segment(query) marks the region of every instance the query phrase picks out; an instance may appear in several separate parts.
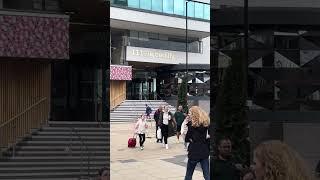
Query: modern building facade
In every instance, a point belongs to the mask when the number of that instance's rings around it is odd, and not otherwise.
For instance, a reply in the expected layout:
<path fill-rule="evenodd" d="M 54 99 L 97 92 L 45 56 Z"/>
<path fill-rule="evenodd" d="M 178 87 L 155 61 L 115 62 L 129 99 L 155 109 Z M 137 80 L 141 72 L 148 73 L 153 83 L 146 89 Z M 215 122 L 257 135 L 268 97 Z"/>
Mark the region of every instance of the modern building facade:
<path fill-rule="evenodd" d="M 123 94 L 111 93 L 111 103 L 117 101 L 114 106 L 126 99 L 158 99 L 169 98 L 177 95 L 178 85 L 186 71 L 186 4 L 184 0 L 112 0 L 111 5 L 110 14 L 111 20 L 110 24 L 111 28 L 111 64 L 114 66 L 120 66 L 122 70 L 113 73 L 129 73 L 121 79 L 111 79 L 111 83 L 122 84 L 123 90 L 118 91 L 111 86 L 111 91 L 120 92 Z M 207 97 L 210 95 L 209 88 L 209 82 L 210 78 L 209 74 L 210 54 L 210 6 L 206 4 L 200 3 L 188 2 L 188 60 L 189 82 L 189 90 L 190 96 L 195 96 Z M 210 1 L 202 1 L 207 3 Z"/>
<path fill-rule="evenodd" d="M 317 70 L 320 64 L 319 57 L 320 34 L 319 27 L 319 22 L 313 20 L 320 16 L 320 5 L 318 1 L 311 3 L 307 1 L 294 1 L 297 3 L 284 4 L 274 1 L 273 3 L 264 1 L 259 4 L 258 0 L 249 3 L 248 70 L 248 99 L 249 113 L 252 147 L 265 140 L 276 139 L 280 139 L 292 146 L 306 159 L 313 171 L 320 158 L 320 147 L 316 143 L 316 139 L 319 135 L 320 122 L 319 105 L 320 101 L 319 94 L 319 74 Z M 212 25 L 213 32 L 212 37 L 212 47 L 214 68 L 212 70 L 218 77 L 222 70 L 235 60 L 237 60 L 235 54 L 240 54 L 245 50 L 243 44 L 244 39 L 243 12 L 243 3 L 232 4 L 232 2 L 224 1 L 213 10 L 216 20 Z M 215 78 L 216 80 L 215 84 L 219 85 L 219 78 Z M 291 7 L 284 7 L 287 5 Z"/>

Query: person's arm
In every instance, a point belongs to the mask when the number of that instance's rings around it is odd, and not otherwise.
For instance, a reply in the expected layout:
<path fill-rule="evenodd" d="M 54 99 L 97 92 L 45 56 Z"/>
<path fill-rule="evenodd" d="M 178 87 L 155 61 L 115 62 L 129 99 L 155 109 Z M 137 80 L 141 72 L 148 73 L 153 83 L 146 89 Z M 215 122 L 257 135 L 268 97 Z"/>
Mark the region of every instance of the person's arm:
<path fill-rule="evenodd" d="M 192 133 L 193 129 L 190 125 L 188 128 L 188 129 L 185 139 L 186 142 L 192 142 Z"/>

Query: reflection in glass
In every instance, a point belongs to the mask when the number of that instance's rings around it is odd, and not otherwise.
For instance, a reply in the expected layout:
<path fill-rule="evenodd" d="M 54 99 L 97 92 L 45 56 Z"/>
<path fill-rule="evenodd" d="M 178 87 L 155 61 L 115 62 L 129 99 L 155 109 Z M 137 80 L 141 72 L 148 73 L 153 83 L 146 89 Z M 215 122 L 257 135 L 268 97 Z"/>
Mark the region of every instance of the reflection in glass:
<path fill-rule="evenodd" d="M 204 11 L 203 13 L 204 7 L 204 5 L 200 3 L 195 3 L 195 18 L 203 18 L 204 16 Z"/>
<path fill-rule="evenodd" d="M 152 11 L 162 12 L 163 8 L 163 4 L 162 0 L 152 0 Z"/>
<path fill-rule="evenodd" d="M 204 5 L 204 19 L 210 20 L 210 5 Z"/>
<path fill-rule="evenodd" d="M 128 7 L 137 8 L 139 8 L 139 0 L 128 0 Z"/>
<path fill-rule="evenodd" d="M 188 17 L 194 17 L 195 3 L 193 2 L 188 2 L 187 4 L 188 8 L 187 6 L 188 10 L 188 11 L 187 14 L 188 12 Z"/>
<path fill-rule="evenodd" d="M 174 9 L 173 6 L 174 5 L 173 0 L 163 0 L 163 11 L 164 13 L 173 14 Z"/>
<path fill-rule="evenodd" d="M 183 0 L 174 0 L 174 14 L 180 15 L 184 15 L 185 3 L 185 1 Z"/>
<path fill-rule="evenodd" d="M 140 8 L 143 9 L 147 10 L 151 10 L 151 0 L 140 0 Z"/>

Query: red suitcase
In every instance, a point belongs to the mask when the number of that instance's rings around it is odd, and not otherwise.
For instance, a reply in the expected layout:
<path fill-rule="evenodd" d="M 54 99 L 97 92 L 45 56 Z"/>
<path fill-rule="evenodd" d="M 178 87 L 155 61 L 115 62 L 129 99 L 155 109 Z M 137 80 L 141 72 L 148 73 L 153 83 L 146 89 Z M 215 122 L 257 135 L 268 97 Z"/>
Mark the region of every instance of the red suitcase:
<path fill-rule="evenodd" d="M 129 137 L 128 143 L 128 147 L 131 148 L 135 148 L 136 144 L 136 138 L 134 137 L 130 138 Z"/>

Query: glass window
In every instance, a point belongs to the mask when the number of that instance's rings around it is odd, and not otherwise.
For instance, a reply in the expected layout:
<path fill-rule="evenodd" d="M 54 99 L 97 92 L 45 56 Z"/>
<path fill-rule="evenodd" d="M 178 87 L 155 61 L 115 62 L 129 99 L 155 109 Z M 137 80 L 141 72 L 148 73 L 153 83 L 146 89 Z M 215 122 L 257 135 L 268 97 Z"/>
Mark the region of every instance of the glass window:
<path fill-rule="evenodd" d="M 204 5 L 201 3 L 195 3 L 195 18 L 199 18 L 203 19 L 204 17 L 204 11 L 203 13 L 204 9 Z"/>
<path fill-rule="evenodd" d="M 149 33 L 149 38 L 152 39 L 157 39 L 155 40 L 159 39 L 159 34 L 155 33 Z"/>
<path fill-rule="evenodd" d="M 163 11 L 164 13 L 173 14 L 174 9 L 173 6 L 174 5 L 173 0 L 163 0 Z"/>
<path fill-rule="evenodd" d="M 146 32 L 139 32 L 139 40 L 148 40 L 148 33 Z"/>
<path fill-rule="evenodd" d="M 138 39 L 139 35 L 138 31 L 130 31 L 130 37 L 136 39 Z"/>
<path fill-rule="evenodd" d="M 128 7 L 137 8 L 139 8 L 139 0 L 128 0 Z"/>
<path fill-rule="evenodd" d="M 140 0 L 140 8 L 142 9 L 151 10 L 151 0 Z"/>
<path fill-rule="evenodd" d="M 185 0 L 174 0 L 174 14 L 180 15 L 184 15 L 185 4 Z"/>
<path fill-rule="evenodd" d="M 162 12 L 163 6 L 163 1 L 161 0 L 152 0 L 152 9 L 153 11 Z"/>
<path fill-rule="evenodd" d="M 204 19 L 210 20 L 210 5 L 204 5 Z"/>
<path fill-rule="evenodd" d="M 188 12 L 188 17 L 194 17 L 195 10 L 194 12 L 195 8 L 195 3 L 193 2 L 189 2 L 187 3 L 188 5 L 187 9 L 188 7 L 188 11 L 187 14 Z"/>
<path fill-rule="evenodd" d="M 112 3 L 119 5 L 127 6 L 127 0 L 112 0 L 111 4 Z"/>

